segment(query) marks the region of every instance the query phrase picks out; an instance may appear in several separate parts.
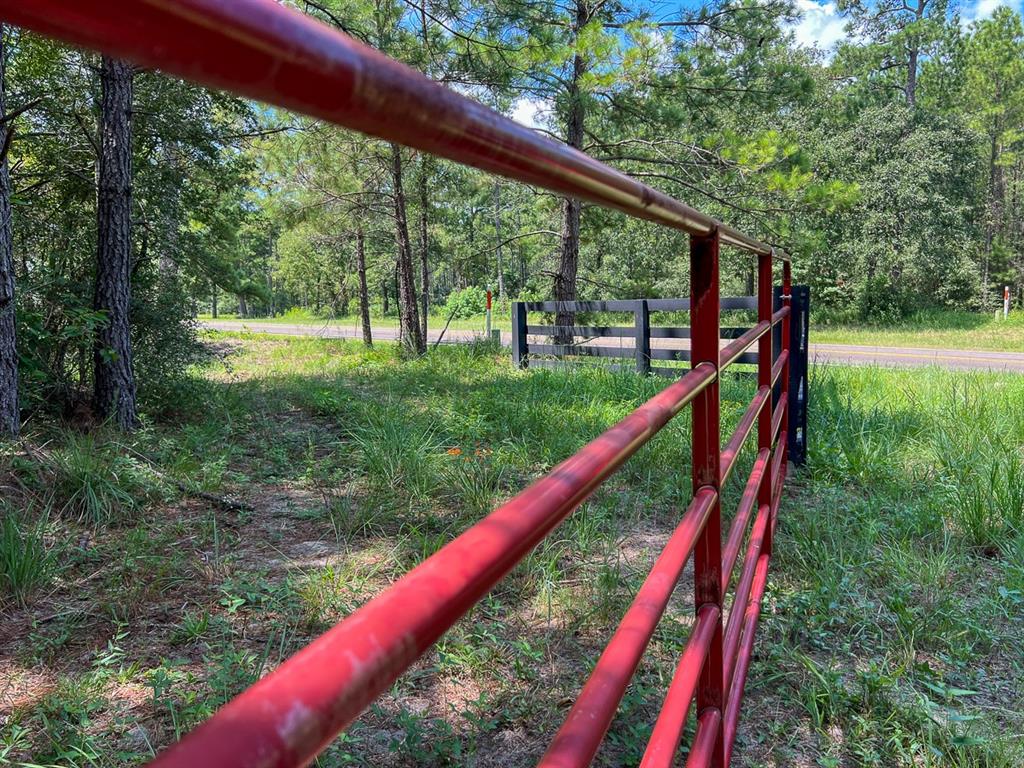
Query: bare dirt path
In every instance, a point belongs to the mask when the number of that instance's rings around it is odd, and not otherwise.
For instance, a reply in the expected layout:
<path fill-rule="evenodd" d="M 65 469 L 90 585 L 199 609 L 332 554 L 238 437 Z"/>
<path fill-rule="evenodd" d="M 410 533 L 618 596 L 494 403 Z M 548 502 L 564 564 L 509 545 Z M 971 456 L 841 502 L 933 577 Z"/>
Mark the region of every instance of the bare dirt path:
<path fill-rule="evenodd" d="M 984 370 L 1007 371 L 1024 373 L 1024 353 L 965 350 L 828 344 L 811 344 L 810 355 L 813 364 L 874 365 L 893 367 L 912 367 L 933 365 L 956 370 Z M 205 320 L 200 322 L 200 327 L 223 331 L 245 331 L 278 335 L 332 338 L 362 338 L 359 327 L 329 323 L 317 324 L 289 324 L 255 321 L 223 320 Z M 482 336 L 479 332 L 461 330 L 447 330 L 442 341 L 446 343 L 463 343 Z M 397 328 L 373 328 L 374 339 L 395 340 L 398 336 Z M 671 348 L 686 348 L 686 340 L 653 339 L 652 346 Z M 607 345 L 614 341 L 621 341 L 624 346 L 632 346 L 629 339 L 604 339 L 601 343 Z M 427 334 L 431 343 L 438 338 L 440 330 L 435 328 Z M 502 344 L 510 344 L 510 332 L 501 331 Z"/>

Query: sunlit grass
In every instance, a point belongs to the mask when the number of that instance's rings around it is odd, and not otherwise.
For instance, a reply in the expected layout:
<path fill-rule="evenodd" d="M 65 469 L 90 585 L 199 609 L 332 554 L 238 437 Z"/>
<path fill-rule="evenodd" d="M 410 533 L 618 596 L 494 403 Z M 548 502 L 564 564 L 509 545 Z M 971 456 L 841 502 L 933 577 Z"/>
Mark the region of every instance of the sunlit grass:
<path fill-rule="evenodd" d="M 50 573 L 56 596 L 28 593 L 24 633 L 11 652 L 60 678 L 51 695 L 0 725 L 0 748 L 22 762 L 75 766 L 136 764 L 151 755 L 145 740 L 128 740 L 125 731 L 141 722 L 157 751 L 264 670 L 297 650 L 666 385 L 666 380 L 590 367 L 518 371 L 492 346 L 444 348 L 410 359 L 390 343 L 368 350 L 351 341 L 212 334 L 225 359 L 198 370 L 183 423 L 156 425 L 120 443 L 87 443 L 56 428 L 47 434 L 45 455 L 74 455 L 78 481 L 60 488 L 98 487 L 96 505 L 70 508 L 60 519 L 69 547 Z M 775 536 L 773 566 L 734 764 L 761 765 L 1014 766 L 1024 764 L 1019 738 L 1024 722 L 1017 681 L 1024 675 L 1024 538 L 1021 534 L 1024 376 L 925 369 L 825 368 L 811 371 L 809 464 L 792 475 Z M 400 765 L 463 764 L 486 758 L 502 765 L 534 764 L 690 498 L 690 422 L 684 412 L 635 455 L 329 749 L 321 764 Z M 635 764 L 690 628 L 689 574 L 663 620 L 596 765 Z M 183 486 L 174 500 L 125 483 L 125 499 L 109 495 L 108 483 L 121 484 L 121 459 L 144 456 Z M 755 387 L 750 376 L 727 375 L 722 382 L 724 441 Z M 21 459 L 6 470 L 39 495 L 59 486 L 50 461 Z M 722 497 L 728 519 L 752 458 L 748 449 Z M 112 694 L 128 683 L 145 689 L 145 703 L 124 711 Z M 191 489 L 246 502 L 241 509 L 219 507 Z M 37 557 L 51 557 L 57 543 L 42 537 Z"/>

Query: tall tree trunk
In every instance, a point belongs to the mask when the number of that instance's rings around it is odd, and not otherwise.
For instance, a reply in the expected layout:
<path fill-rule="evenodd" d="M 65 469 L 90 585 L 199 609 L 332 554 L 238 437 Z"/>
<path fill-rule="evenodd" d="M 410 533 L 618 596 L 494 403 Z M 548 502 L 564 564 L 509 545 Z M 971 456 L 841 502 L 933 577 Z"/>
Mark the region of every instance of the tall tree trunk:
<path fill-rule="evenodd" d="M 912 41 L 909 55 L 907 77 L 905 92 L 906 105 L 911 108 L 915 106 L 916 100 L 917 73 L 919 58 L 919 47 L 916 41 Z"/>
<path fill-rule="evenodd" d="M 388 281 L 384 278 L 381 282 L 382 306 L 382 315 L 387 316 L 389 309 L 389 296 Z"/>
<path fill-rule="evenodd" d="M 501 223 L 500 196 L 500 185 L 496 180 L 494 188 L 494 209 L 496 252 L 497 283 L 499 299 L 505 299 L 504 261 L 503 257 Z"/>
<path fill-rule="evenodd" d="M 369 294 L 367 281 L 365 251 L 364 234 L 361 225 L 356 232 L 357 266 L 359 285 L 360 317 L 364 344 L 368 347 L 372 346 L 372 337 L 369 306 Z"/>
<path fill-rule="evenodd" d="M 244 294 L 238 294 L 238 313 L 239 317 L 244 318 L 248 318 L 248 310 L 246 298 Z M 304 302 L 304 306 L 308 306 L 308 302 Z"/>
<path fill-rule="evenodd" d="M 216 284 L 212 284 L 211 301 L 211 313 L 213 319 L 217 319 L 218 315 L 218 289 Z"/>
<path fill-rule="evenodd" d="M 577 276 L 579 256 L 581 202 L 577 199 L 565 198 L 563 202 L 561 244 L 558 268 L 554 277 L 553 294 L 556 301 L 563 302 L 574 301 L 577 296 Z M 579 150 L 583 147 L 585 108 L 579 83 L 586 71 L 586 62 L 578 52 L 574 58 L 572 75 L 568 87 L 568 110 L 566 124 L 566 144 Z M 575 37 L 590 20 L 590 9 L 585 1 L 576 0 L 576 16 L 573 29 Z M 570 326 L 575 324 L 575 313 L 559 309 L 556 313 L 555 325 Z M 572 333 L 560 332 L 555 335 L 555 344 L 567 344 L 572 342 Z"/>
<path fill-rule="evenodd" d="M 6 152 L 0 160 L 0 435 L 17 436 L 20 426 L 20 418 L 18 398 L 18 361 L 16 351 L 15 299 L 15 278 L 13 258 L 13 235 L 10 180 Z M 0 121 L 5 117 L 4 26 L 0 24 Z M 0 152 L 9 148 L 13 126 L 0 127 Z"/>
<path fill-rule="evenodd" d="M 400 146 L 393 143 L 391 147 L 392 159 L 391 169 L 392 175 L 397 257 L 396 268 L 398 287 L 398 302 L 401 344 L 409 351 L 421 354 L 426 351 L 425 341 L 419 321 L 414 275 L 412 250 L 408 227 L 406 202 L 403 184 L 403 172 Z"/>
<path fill-rule="evenodd" d="M 429 269 L 428 208 L 429 204 L 428 187 L 428 164 L 427 155 L 422 155 L 419 179 L 420 213 L 419 222 L 420 256 L 421 286 L 421 333 L 425 344 L 428 334 L 429 288 L 430 275 Z"/>
<path fill-rule="evenodd" d="M 103 57 L 101 70 L 102 104 L 98 200 L 98 252 L 94 307 L 105 314 L 107 322 L 98 332 L 94 348 L 94 387 L 93 408 L 101 419 L 110 418 L 120 430 L 127 431 L 137 426 L 136 391 L 130 336 L 131 264 L 132 111 L 133 71 L 129 63 Z"/>

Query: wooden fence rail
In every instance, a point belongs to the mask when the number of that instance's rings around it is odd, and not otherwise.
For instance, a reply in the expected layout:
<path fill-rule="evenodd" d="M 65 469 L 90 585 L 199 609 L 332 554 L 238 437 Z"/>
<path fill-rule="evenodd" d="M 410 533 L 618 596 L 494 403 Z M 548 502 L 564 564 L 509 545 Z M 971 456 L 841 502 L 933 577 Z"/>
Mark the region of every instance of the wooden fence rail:
<path fill-rule="evenodd" d="M 651 326 L 650 312 L 681 312 L 690 310 L 690 299 L 674 299 L 659 299 L 515 302 L 512 306 L 512 355 L 516 366 L 525 367 L 532 364 L 546 367 L 575 358 L 600 358 L 634 360 L 635 372 L 677 378 L 681 372 L 679 368 L 652 365 L 652 361 L 689 362 L 692 356 L 689 348 L 652 347 L 651 339 L 691 339 L 690 326 Z M 803 464 L 806 454 L 809 286 L 793 286 L 789 324 L 792 347 L 789 362 L 789 456 L 794 463 Z M 633 323 L 626 325 L 563 325 L 528 323 L 528 314 L 532 313 L 620 313 L 633 315 Z M 740 296 L 720 298 L 721 310 L 757 310 L 757 296 Z M 736 339 L 752 329 L 741 326 L 726 326 L 719 329 L 719 339 Z M 633 339 L 633 346 L 593 344 L 592 340 L 605 338 Z M 758 364 L 758 351 L 743 352 L 734 362 L 750 365 Z M 781 346 L 781 324 L 774 327 L 773 363 Z M 783 307 L 781 286 L 774 286 L 774 309 Z M 531 337 L 550 339 L 572 337 L 572 343 L 553 343 L 549 341 L 531 341 Z M 614 370 L 622 370 L 625 364 L 612 364 Z M 773 400 L 777 400 L 780 387 L 776 385 Z"/>

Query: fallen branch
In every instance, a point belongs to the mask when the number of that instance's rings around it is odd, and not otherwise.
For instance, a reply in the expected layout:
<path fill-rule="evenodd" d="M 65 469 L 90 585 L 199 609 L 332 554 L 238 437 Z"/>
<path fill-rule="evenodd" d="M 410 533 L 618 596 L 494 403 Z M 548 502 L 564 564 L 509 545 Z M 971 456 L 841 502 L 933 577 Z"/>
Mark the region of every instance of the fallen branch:
<path fill-rule="evenodd" d="M 432 349 L 436 349 L 439 344 L 440 344 L 443 337 L 456 313 L 453 311 L 449 316 L 442 330 L 437 339 L 434 343 Z"/>

